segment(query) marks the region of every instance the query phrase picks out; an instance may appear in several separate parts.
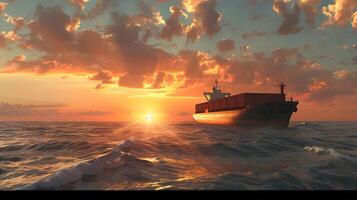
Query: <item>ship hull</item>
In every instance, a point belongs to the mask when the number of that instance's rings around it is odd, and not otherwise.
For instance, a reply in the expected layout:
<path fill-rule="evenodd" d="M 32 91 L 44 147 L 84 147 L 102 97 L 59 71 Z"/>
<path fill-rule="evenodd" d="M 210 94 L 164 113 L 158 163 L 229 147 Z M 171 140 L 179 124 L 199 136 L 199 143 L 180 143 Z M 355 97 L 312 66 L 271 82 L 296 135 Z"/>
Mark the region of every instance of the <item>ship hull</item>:
<path fill-rule="evenodd" d="M 213 112 L 203 113 L 197 113 L 193 115 L 194 120 L 199 124 L 222 125 L 227 125 L 250 126 L 267 126 L 288 127 L 290 121 L 293 113 L 297 111 L 298 102 L 285 102 L 281 103 L 271 103 L 252 106 L 248 106 L 242 109 Z"/>

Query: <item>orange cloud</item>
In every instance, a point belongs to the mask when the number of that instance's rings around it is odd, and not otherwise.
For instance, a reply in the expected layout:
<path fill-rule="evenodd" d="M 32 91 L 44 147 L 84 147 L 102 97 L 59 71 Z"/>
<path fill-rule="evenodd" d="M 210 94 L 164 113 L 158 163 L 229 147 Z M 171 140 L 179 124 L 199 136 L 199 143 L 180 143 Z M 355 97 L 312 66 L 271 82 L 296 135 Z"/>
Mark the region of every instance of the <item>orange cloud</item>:
<path fill-rule="evenodd" d="M 314 26 L 315 22 L 315 18 L 318 12 L 318 11 L 317 7 L 321 4 L 322 0 L 299 0 L 299 2 L 298 2 L 300 7 L 304 12 L 306 16 L 306 22 L 312 27 Z"/>
<path fill-rule="evenodd" d="M 352 25 L 354 28 L 355 15 L 354 11 L 357 7 L 357 1 L 349 0 L 335 0 L 335 3 L 327 6 L 323 7 L 323 12 L 329 19 L 322 25 L 324 26 L 328 26 L 335 25 L 344 26 L 348 24 L 348 23 L 352 21 Z"/>
<path fill-rule="evenodd" d="M 186 10 L 193 14 L 193 20 L 191 25 L 186 27 L 185 33 L 187 37 L 187 41 L 192 42 L 198 39 L 203 35 L 207 35 L 207 36 L 211 37 L 221 31 L 221 27 L 220 22 L 223 15 L 216 10 L 217 0 L 184 0 L 182 3 Z"/>
<path fill-rule="evenodd" d="M 19 36 L 13 31 L 6 32 L 4 31 L 2 32 L 0 32 L 0 48 L 4 48 L 9 46 L 8 45 L 10 41 L 12 42 L 16 41 L 20 39 L 20 36 Z"/>
<path fill-rule="evenodd" d="M 3 14 L 3 13 L 6 9 L 8 4 L 3 2 L 0 2 L 0 15 Z"/>
<path fill-rule="evenodd" d="M 7 19 L 5 20 L 10 24 L 11 24 L 15 26 L 15 30 L 13 31 L 17 32 L 18 31 L 26 25 L 25 19 L 21 17 L 13 17 L 9 15 L 6 14 Z"/>
<path fill-rule="evenodd" d="M 357 30 L 357 12 L 354 12 L 352 24 L 352 27 Z"/>
<path fill-rule="evenodd" d="M 101 89 L 110 84 L 116 84 L 122 87 L 153 89 L 166 89 L 173 94 L 192 94 L 210 87 L 211 81 L 218 77 L 224 83 L 232 87 L 238 85 L 263 85 L 274 88 L 276 83 L 286 80 L 292 91 L 300 95 L 305 95 L 311 100 L 332 98 L 338 95 L 356 94 L 357 74 L 353 72 L 338 73 L 331 70 L 324 69 L 322 65 L 316 62 L 305 58 L 297 48 L 289 49 L 273 49 L 271 56 L 260 53 L 248 52 L 247 57 L 241 58 L 214 56 L 201 51 L 183 50 L 173 54 L 148 43 L 144 36 L 146 25 L 137 24 L 139 15 L 148 19 L 152 19 L 149 13 L 154 13 L 151 9 L 138 15 L 120 15 L 119 13 L 112 13 L 109 25 L 103 27 L 101 32 L 94 30 L 84 30 L 68 28 L 76 18 L 66 14 L 61 7 L 44 7 L 40 3 L 35 12 L 35 17 L 26 27 L 30 31 L 15 40 L 26 52 L 30 46 L 32 51 L 39 52 L 40 56 L 27 59 L 20 55 L 9 61 L 7 66 L 1 72 L 57 73 L 62 72 L 77 74 L 81 73 L 86 74 L 90 80 L 98 82 L 97 89 Z M 199 32 L 213 33 L 218 30 L 216 26 L 219 16 L 215 10 L 215 1 L 204 1 L 196 5 L 194 12 L 199 12 L 195 19 L 200 20 Z M 222 51 L 227 51 L 235 48 L 234 41 L 230 40 L 222 40 L 216 45 Z M 284 1 L 274 7 L 277 13 L 290 15 Z M 159 35 L 165 32 L 167 39 L 174 36 L 174 32 L 159 31 Z M 206 24 L 211 17 L 206 16 L 213 16 L 213 26 L 209 28 L 200 26 L 212 26 Z M 0 39 L 0 45 L 6 41 L 12 37 L 2 34 L 4 39 Z M 179 8 L 172 8 L 172 17 L 175 13 L 181 15 Z M 189 88 L 198 85 L 200 86 L 193 91 Z M 171 25 L 168 20 L 164 28 Z M 149 24 L 156 24 L 153 19 Z M 248 45 L 241 49 L 248 50 Z M 174 20 L 176 24 L 180 23 Z"/>
<path fill-rule="evenodd" d="M 70 0 L 70 4 L 71 3 L 76 6 L 80 9 L 83 10 L 88 2 L 90 1 L 88 0 Z"/>

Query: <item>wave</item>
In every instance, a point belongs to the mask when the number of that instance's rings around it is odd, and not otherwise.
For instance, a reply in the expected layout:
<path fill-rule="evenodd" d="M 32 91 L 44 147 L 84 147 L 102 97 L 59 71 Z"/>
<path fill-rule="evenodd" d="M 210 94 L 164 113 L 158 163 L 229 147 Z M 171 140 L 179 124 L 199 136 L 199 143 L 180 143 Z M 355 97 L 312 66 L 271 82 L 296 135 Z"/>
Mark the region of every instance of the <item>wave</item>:
<path fill-rule="evenodd" d="M 22 157 L 14 156 L 6 157 L 8 156 L 0 156 L 0 162 L 7 162 L 5 161 L 13 162 L 17 162 L 23 160 L 23 159 Z"/>
<path fill-rule="evenodd" d="M 305 149 L 303 150 L 314 153 L 319 155 L 328 154 L 334 157 L 339 158 L 346 159 L 352 161 L 357 161 L 356 158 L 354 158 L 348 155 L 337 152 L 335 149 L 331 148 L 325 148 L 317 146 L 307 146 L 303 148 Z"/>
<path fill-rule="evenodd" d="M 27 147 L 27 145 L 10 145 L 12 146 L 8 146 L 0 147 L 0 152 L 12 152 L 22 150 L 22 149 Z"/>
<path fill-rule="evenodd" d="M 0 175 L 4 174 L 8 172 L 7 170 L 0 167 Z"/>
<path fill-rule="evenodd" d="M 33 145 L 30 146 L 29 149 L 37 151 L 53 151 L 65 149 L 72 149 L 79 150 L 83 149 L 90 148 L 90 143 L 83 141 L 75 141 L 71 142 L 67 141 L 49 141 L 47 142 L 41 143 Z"/>
<path fill-rule="evenodd" d="M 121 166 L 125 161 L 125 157 L 126 153 L 122 152 L 130 149 L 133 145 L 133 141 L 127 140 L 117 146 L 114 150 L 107 154 L 101 157 L 88 162 L 84 162 L 77 165 L 69 168 L 63 169 L 44 179 L 29 185 L 17 189 L 20 190 L 41 190 L 45 189 L 58 188 L 73 183 L 80 181 L 84 178 L 88 176 L 95 176 L 106 170 L 115 169 Z"/>

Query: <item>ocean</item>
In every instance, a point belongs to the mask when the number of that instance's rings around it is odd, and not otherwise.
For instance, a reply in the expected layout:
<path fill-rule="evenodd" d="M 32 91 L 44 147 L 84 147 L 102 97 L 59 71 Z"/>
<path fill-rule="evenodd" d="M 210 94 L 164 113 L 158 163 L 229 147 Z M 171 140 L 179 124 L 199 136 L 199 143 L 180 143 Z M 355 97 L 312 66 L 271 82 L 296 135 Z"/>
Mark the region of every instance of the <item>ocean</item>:
<path fill-rule="evenodd" d="M 0 122 L 0 190 L 322 190 L 357 190 L 357 122 L 313 122 L 305 123 L 293 122 L 288 129 L 263 128 L 247 129 L 235 127 L 197 125 L 193 123 L 164 124 L 132 124 L 109 122 Z"/>

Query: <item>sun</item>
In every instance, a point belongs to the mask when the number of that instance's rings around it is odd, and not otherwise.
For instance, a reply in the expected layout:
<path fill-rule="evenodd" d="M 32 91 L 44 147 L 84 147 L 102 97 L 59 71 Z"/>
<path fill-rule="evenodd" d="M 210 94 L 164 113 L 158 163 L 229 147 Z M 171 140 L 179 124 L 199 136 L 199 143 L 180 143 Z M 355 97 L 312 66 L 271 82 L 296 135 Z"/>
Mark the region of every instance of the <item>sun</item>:
<path fill-rule="evenodd" d="M 153 114 L 152 113 L 148 113 L 145 117 L 145 121 L 148 122 L 152 122 L 153 120 Z"/>

